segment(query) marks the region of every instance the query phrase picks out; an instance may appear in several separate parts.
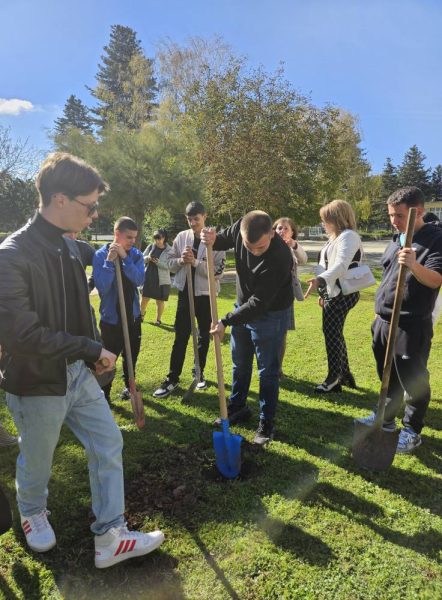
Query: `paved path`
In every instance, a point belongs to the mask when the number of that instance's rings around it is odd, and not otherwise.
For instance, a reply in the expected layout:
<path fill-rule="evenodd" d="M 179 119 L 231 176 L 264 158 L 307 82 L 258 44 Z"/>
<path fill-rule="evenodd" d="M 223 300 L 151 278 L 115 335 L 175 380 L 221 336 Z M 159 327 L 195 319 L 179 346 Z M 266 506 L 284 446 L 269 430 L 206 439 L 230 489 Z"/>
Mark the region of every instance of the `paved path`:
<path fill-rule="evenodd" d="M 378 241 L 364 241 L 363 244 L 365 256 L 369 265 L 373 267 L 380 267 L 380 260 L 390 240 L 380 240 Z M 313 274 L 313 266 L 317 264 L 317 257 L 319 252 L 326 242 L 326 240 L 309 240 L 301 242 L 308 255 L 308 264 L 298 268 L 298 272 L 302 274 Z M 226 270 L 223 275 L 222 282 L 229 283 L 235 280 L 235 270 Z"/>
<path fill-rule="evenodd" d="M 302 241 L 302 245 L 307 252 L 309 261 L 307 265 L 299 267 L 298 271 L 302 274 L 313 274 L 313 267 L 317 262 L 317 255 L 326 242 L 326 240 L 308 240 Z M 373 267 L 380 267 L 380 260 L 385 249 L 389 242 L 389 240 L 381 240 L 377 241 L 364 241 L 363 244 L 366 260 Z M 230 283 L 235 281 L 236 273 L 234 269 L 225 270 L 221 283 Z M 97 292 L 95 288 L 91 294 L 96 294 Z"/>

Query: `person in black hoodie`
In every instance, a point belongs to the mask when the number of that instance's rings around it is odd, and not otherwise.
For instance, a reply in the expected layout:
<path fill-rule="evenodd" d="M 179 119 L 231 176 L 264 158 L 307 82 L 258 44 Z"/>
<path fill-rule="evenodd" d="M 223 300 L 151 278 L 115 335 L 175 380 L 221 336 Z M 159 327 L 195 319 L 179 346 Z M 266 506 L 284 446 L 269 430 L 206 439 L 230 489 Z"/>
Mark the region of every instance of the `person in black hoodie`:
<path fill-rule="evenodd" d="M 400 431 L 397 453 L 409 453 L 422 444 L 421 433 L 430 399 L 429 373 L 427 367 L 433 333 L 432 313 L 442 282 L 442 230 L 434 224 L 424 222 L 424 195 L 418 187 L 411 186 L 398 189 L 387 200 L 390 222 L 397 231 L 382 257 L 383 277 L 376 294 L 375 305 L 376 318 L 372 326 L 373 340 L 372 345 L 380 380 L 382 376 L 387 340 L 400 264 L 408 267 L 404 297 L 401 309 L 385 415 L 384 429 L 392 430 L 396 428 L 395 417 L 401 409 L 404 396 L 406 400 L 403 422 L 404 428 Z M 408 215 L 410 207 L 416 207 L 416 221 L 411 248 L 403 248 Z M 375 419 L 374 412 L 358 421 L 371 425 Z"/>
<path fill-rule="evenodd" d="M 217 234 L 213 228 L 202 230 L 201 239 L 206 245 L 213 245 L 215 250 L 235 249 L 237 299 L 234 311 L 229 313 L 216 324 L 212 324 L 211 333 L 223 337 L 227 326 L 231 326 L 231 346 L 233 366 L 232 390 L 228 406 L 229 423 L 234 423 L 246 420 L 252 414 L 246 403 L 251 379 L 254 355 L 257 359 L 259 379 L 260 419 L 254 442 L 260 445 L 268 443 L 274 436 L 274 422 L 279 391 L 280 349 L 290 321 L 290 312 L 294 297 L 292 282 L 293 259 L 287 244 L 273 231 L 271 218 L 264 212 L 256 210 L 250 212 L 230 227 Z"/>

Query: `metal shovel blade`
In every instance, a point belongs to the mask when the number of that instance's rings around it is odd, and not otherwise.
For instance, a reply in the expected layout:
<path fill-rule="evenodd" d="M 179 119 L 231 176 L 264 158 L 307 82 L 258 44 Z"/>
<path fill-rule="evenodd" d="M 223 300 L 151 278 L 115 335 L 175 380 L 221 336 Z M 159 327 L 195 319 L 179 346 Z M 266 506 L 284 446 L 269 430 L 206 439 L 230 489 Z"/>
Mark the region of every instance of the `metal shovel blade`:
<path fill-rule="evenodd" d="M 352 450 L 352 454 L 355 461 L 359 466 L 365 469 L 375 471 L 384 471 L 388 469 L 393 462 L 397 447 L 399 434 L 399 430 L 393 431 L 385 431 L 382 427 L 355 422 Z"/>
<path fill-rule="evenodd" d="M 239 475 L 241 467 L 241 450 L 242 436 L 235 434 L 232 435 L 229 430 L 228 420 L 222 420 L 222 432 L 213 432 L 213 441 L 216 459 L 216 465 L 220 473 L 226 478 L 233 479 Z"/>

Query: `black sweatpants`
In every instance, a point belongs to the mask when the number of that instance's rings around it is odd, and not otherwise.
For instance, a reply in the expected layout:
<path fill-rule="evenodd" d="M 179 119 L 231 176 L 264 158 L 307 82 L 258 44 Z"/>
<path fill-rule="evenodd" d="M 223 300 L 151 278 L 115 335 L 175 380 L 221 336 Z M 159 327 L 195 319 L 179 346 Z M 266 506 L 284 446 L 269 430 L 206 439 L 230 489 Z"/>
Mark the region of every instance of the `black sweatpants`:
<path fill-rule="evenodd" d="M 178 381 L 182 371 L 189 338 L 191 334 L 191 326 L 190 311 L 187 290 L 178 293 L 178 301 L 175 322 L 175 337 L 170 360 L 170 365 L 169 378 L 174 381 Z M 210 309 L 210 296 L 194 296 L 195 304 L 195 312 L 198 325 L 198 352 L 201 371 L 204 371 L 210 340 L 211 310 Z"/>
<path fill-rule="evenodd" d="M 121 324 L 116 325 L 112 325 L 102 321 L 101 320 L 100 325 L 102 341 L 105 349 L 119 356 L 121 353 L 123 360 L 123 374 L 125 385 L 128 389 L 129 385 L 129 381 L 126 358 L 124 348 L 124 339 Z M 141 316 L 129 325 L 129 333 L 134 373 L 141 344 Z M 110 398 L 110 394 L 112 382 L 102 388 L 108 401 Z"/>
<path fill-rule="evenodd" d="M 385 422 L 392 421 L 401 410 L 404 399 L 404 391 L 406 395 L 405 414 L 402 421 L 405 427 L 411 427 L 419 435 L 424 425 L 424 419 L 430 399 L 429 373 L 427 369 L 427 363 L 431 347 L 433 328 L 431 319 L 423 320 L 415 319 L 412 323 L 404 325 L 400 324 L 398 328 L 388 393 L 385 415 Z M 388 334 L 390 324 L 378 317 L 373 321 L 372 330 L 373 339 L 372 344 L 373 351 L 377 366 L 378 376 L 382 379 Z"/>

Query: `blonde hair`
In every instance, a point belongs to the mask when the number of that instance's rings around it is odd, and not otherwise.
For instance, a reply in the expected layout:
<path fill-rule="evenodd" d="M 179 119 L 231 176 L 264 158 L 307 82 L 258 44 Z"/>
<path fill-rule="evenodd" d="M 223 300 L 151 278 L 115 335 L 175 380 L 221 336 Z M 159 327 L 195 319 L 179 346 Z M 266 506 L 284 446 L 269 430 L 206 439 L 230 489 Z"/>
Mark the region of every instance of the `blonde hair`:
<path fill-rule="evenodd" d="M 319 213 L 322 221 L 332 224 L 335 228 L 338 235 L 344 230 L 349 229 L 356 230 L 356 219 L 354 211 L 352 207 L 347 201 L 336 199 L 320 208 Z"/>

